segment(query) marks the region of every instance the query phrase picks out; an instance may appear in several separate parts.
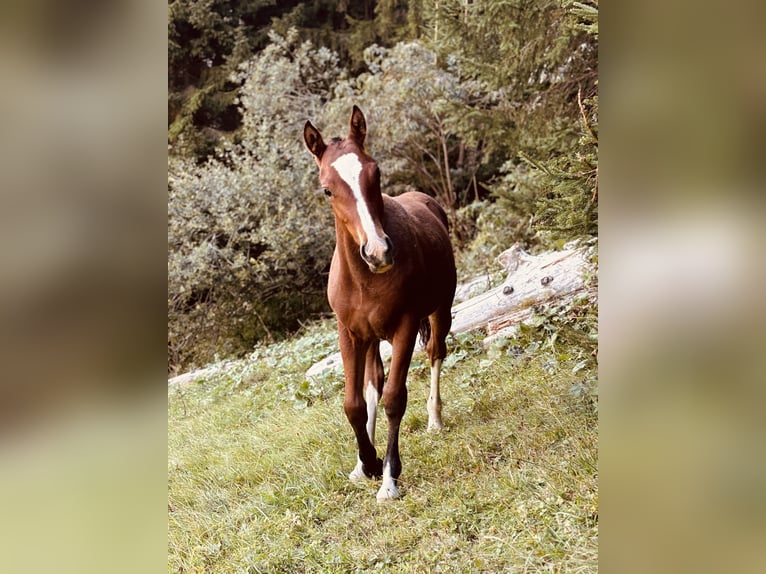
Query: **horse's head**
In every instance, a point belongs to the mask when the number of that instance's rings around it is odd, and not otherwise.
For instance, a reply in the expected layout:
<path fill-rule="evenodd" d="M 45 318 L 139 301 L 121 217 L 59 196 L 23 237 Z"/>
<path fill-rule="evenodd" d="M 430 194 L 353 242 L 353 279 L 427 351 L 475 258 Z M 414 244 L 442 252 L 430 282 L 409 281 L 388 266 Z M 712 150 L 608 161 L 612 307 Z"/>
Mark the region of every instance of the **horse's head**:
<path fill-rule="evenodd" d="M 337 222 L 343 225 L 359 247 L 360 255 L 374 273 L 384 273 L 393 266 L 393 246 L 383 227 L 383 201 L 380 188 L 380 173 L 376 163 L 363 149 L 366 132 L 366 121 L 360 109 L 354 105 L 348 135 L 345 139 L 335 138 L 325 144 L 319 131 L 309 122 L 305 123 L 304 132 L 305 145 L 314 157 L 319 167 L 320 183 L 332 206 Z"/>

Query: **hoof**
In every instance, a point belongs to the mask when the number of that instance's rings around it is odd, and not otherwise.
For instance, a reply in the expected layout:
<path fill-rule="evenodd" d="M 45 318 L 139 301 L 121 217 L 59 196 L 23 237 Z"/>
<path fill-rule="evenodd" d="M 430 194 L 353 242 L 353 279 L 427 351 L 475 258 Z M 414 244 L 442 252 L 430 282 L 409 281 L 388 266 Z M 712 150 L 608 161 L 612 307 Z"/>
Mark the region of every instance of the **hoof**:
<path fill-rule="evenodd" d="M 389 483 L 389 481 L 384 480 L 383 484 L 379 490 L 376 496 L 378 503 L 382 503 L 398 498 L 400 494 L 398 489 L 392 479 Z"/>
<path fill-rule="evenodd" d="M 383 473 L 383 461 L 379 458 L 377 458 L 374 466 L 371 472 L 366 475 L 370 478 L 380 478 Z M 369 469 L 363 466 L 363 470 L 366 474 Z"/>
<path fill-rule="evenodd" d="M 382 484 L 376 496 L 378 503 L 382 503 L 399 497 L 400 493 L 396 485 L 396 479 L 393 478 L 389 464 L 386 464 L 383 473 L 383 477 Z"/>
<path fill-rule="evenodd" d="M 444 430 L 445 426 L 441 420 L 442 419 L 429 419 L 427 430 L 429 432 L 434 432 Z"/>
<path fill-rule="evenodd" d="M 357 483 L 369 478 L 379 478 L 382 474 L 382 459 L 376 459 L 375 465 L 371 473 L 366 472 L 369 470 L 364 466 L 361 460 L 358 459 L 356 466 L 348 476 L 351 482 Z"/>

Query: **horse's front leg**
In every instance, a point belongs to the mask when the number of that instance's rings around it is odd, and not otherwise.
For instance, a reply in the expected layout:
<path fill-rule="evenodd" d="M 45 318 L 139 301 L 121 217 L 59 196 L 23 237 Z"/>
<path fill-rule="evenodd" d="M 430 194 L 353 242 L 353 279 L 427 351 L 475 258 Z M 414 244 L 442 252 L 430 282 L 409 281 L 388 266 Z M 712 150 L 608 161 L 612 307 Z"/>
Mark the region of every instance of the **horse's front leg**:
<path fill-rule="evenodd" d="M 350 480 L 357 481 L 367 477 L 380 477 L 382 472 L 382 461 L 378 459 L 367 429 L 368 413 L 367 403 L 364 396 L 364 381 L 365 357 L 371 342 L 356 338 L 339 322 L 339 342 L 343 362 L 345 378 L 344 409 L 346 416 L 354 431 L 358 447 L 358 461 L 356 466 L 349 476 Z"/>
<path fill-rule="evenodd" d="M 411 318 L 406 318 L 397 330 L 392 341 L 392 360 L 388 379 L 383 388 L 382 398 L 388 421 L 388 439 L 387 450 L 383 465 L 383 482 L 377 494 L 378 503 L 400 496 L 397 484 L 401 471 L 401 461 L 399 451 L 399 427 L 407 406 L 407 394 L 406 381 L 418 328 L 418 321 Z"/>

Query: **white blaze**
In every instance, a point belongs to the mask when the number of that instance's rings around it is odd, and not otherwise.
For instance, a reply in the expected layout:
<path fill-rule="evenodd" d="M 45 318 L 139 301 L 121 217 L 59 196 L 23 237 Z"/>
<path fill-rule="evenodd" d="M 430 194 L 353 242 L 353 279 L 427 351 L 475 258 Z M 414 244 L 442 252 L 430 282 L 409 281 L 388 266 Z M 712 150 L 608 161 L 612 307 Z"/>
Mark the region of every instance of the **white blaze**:
<path fill-rule="evenodd" d="M 355 199 L 358 214 L 363 228 L 367 236 L 368 241 L 374 240 L 387 247 L 385 240 L 378 235 L 367 205 L 362 194 L 360 182 L 360 177 L 362 169 L 362 165 L 355 153 L 348 153 L 339 157 L 331 164 L 341 178 L 351 189 Z"/>

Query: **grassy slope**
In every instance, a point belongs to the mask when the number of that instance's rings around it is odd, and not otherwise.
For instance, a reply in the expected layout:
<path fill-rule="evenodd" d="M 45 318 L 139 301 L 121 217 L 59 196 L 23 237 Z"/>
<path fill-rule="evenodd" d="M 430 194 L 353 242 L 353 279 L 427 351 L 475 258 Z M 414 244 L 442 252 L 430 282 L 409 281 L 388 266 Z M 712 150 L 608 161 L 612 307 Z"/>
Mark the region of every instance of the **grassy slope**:
<path fill-rule="evenodd" d="M 306 367 L 333 349 L 335 335 L 331 323 L 314 326 L 299 340 L 257 350 L 249 361 L 232 365 L 218 378 L 169 390 L 169 572 L 297 572 L 589 572 L 597 570 L 597 421 L 593 397 L 573 391 L 584 374 L 559 348 L 557 356 L 532 351 L 514 357 L 505 352 L 482 353 L 478 340 L 468 337 L 450 341 L 454 353 L 443 372 L 444 419 L 450 430 L 434 434 L 425 431 L 428 372 L 422 355 L 416 356 L 409 377 L 409 404 L 402 428 L 402 499 L 379 506 L 375 498 L 379 480 L 355 486 L 346 479 L 356 460 L 353 434 L 342 412 L 342 381 L 334 374 L 311 386 L 302 382 Z M 386 434 L 385 414 L 379 412 L 377 446 L 380 454 Z"/>

